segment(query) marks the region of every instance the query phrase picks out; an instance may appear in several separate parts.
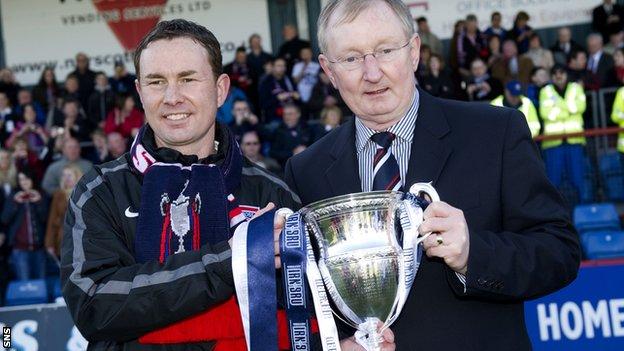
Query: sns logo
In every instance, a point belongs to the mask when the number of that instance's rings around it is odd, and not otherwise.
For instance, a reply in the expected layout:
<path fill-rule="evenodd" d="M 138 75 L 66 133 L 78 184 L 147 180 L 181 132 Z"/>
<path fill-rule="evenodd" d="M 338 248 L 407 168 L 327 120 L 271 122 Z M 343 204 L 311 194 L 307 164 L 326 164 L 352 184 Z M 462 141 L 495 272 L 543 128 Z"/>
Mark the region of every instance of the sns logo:
<path fill-rule="evenodd" d="M 9 327 L 4 327 L 2 328 L 3 332 L 3 347 L 6 349 L 11 348 L 11 328 Z"/>

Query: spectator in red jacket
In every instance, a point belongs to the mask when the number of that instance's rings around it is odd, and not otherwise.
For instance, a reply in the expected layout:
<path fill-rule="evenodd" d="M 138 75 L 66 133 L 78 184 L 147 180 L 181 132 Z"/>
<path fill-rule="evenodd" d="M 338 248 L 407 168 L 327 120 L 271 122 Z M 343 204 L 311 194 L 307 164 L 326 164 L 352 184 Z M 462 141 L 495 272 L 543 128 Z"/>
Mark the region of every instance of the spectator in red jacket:
<path fill-rule="evenodd" d="M 133 137 L 135 136 L 139 129 L 143 124 L 144 118 L 144 114 L 135 107 L 135 102 L 131 95 L 120 95 L 116 98 L 115 107 L 108 115 L 105 123 L 104 130 L 106 134 L 117 132 L 121 134 L 124 138 Z"/>

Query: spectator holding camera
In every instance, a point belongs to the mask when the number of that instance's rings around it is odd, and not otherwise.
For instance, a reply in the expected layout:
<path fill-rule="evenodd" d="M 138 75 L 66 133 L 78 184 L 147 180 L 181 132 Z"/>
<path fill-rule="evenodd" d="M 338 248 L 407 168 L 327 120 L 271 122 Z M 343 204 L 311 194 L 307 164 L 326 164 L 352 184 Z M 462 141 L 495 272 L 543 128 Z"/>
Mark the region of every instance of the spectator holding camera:
<path fill-rule="evenodd" d="M 29 170 L 24 169 L 18 172 L 17 181 L 18 185 L 6 203 L 2 212 L 2 222 L 7 225 L 7 233 L 8 243 L 13 247 L 11 258 L 13 265 L 13 270 L 17 280 L 39 279 L 45 277 L 45 252 L 43 248 L 46 222 L 48 209 L 47 197 L 38 190 L 34 174 Z"/>

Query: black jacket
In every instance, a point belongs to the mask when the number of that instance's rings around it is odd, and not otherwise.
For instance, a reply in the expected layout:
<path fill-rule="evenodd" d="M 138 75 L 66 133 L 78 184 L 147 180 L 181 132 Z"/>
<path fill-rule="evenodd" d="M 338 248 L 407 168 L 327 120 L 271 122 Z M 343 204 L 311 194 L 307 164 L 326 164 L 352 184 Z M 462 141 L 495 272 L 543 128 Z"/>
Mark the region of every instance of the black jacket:
<path fill-rule="evenodd" d="M 40 248 L 43 247 L 45 236 L 46 224 L 48 217 L 48 209 L 49 201 L 44 192 L 40 191 L 41 196 L 41 200 L 35 203 L 27 202 L 23 203 L 19 203 L 14 200 L 15 190 L 5 199 L 2 214 L 2 223 L 6 224 L 7 232 L 7 241 L 10 246 L 14 246 L 16 234 L 24 219 L 27 207 L 30 207 L 30 218 L 33 237 L 36 247 Z"/>
<path fill-rule="evenodd" d="M 523 301 L 550 293 L 570 283 L 576 276 L 581 258 L 578 238 L 559 194 L 547 179 L 538 149 L 530 136 L 525 117 L 517 110 L 439 99 L 420 90 L 420 101 L 405 183 L 406 188 L 417 182 L 432 182 L 442 200 L 463 211 L 469 230 L 469 252 L 466 291 L 453 271 L 440 260 L 423 256 L 409 296 L 397 321 L 390 327 L 395 335 L 397 350 L 461 350 L 472 351 L 529 350 L 531 346 L 525 327 Z M 285 180 L 301 198 L 303 205 L 329 197 L 361 191 L 355 145 L 355 123 L 350 120 L 290 160 L 285 171 Z"/>
<path fill-rule="evenodd" d="M 61 252 L 61 280 L 65 299 L 75 324 L 89 342 L 89 350 L 212 350 L 212 342 L 171 345 L 140 345 L 136 339 L 146 333 L 204 311 L 209 307 L 228 299 L 234 292 L 230 245 L 225 241 L 214 245 L 204 244 L 199 251 L 188 251 L 169 256 L 161 266 L 156 260 L 141 264 L 134 260 L 133 249 L 137 219 L 131 214 L 140 208 L 142 175 L 135 169 L 128 153 L 116 160 L 97 166 L 81 179 L 71 197 L 65 222 L 64 237 Z M 233 193 L 241 205 L 263 207 L 270 201 L 278 207 L 299 208 L 299 198 L 290 191 L 285 183 L 261 168 L 244 159 L 240 187 Z M 157 159 L 166 162 L 197 162 L 190 157 L 181 155 L 170 149 L 161 148 L 156 151 Z M 225 148 L 231 147 L 223 142 L 227 127 L 218 127 L 218 139 Z"/>

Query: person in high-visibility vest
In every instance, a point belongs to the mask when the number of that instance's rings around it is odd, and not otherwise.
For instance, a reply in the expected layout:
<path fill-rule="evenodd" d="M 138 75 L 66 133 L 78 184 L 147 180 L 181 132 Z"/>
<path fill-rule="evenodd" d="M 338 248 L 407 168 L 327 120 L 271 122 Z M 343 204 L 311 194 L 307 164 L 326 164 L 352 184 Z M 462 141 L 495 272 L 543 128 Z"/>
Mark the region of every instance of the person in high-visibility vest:
<path fill-rule="evenodd" d="M 620 128 L 624 128 L 624 87 L 620 87 L 617 91 L 613 106 L 611 117 L 612 121 L 618 124 Z M 618 137 L 618 141 L 617 148 L 619 152 L 624 153 L 624 132 L 620 132 Z"/>
<path fill-rule="evenodd" d="M 534 105 L 530 100 L 530 99 L 522 95 L 522 88 L 520 82 L 513 80 L 506 84 L 505 88 L 504 95 L 499 95 L 498 97 L 491 101 L 491 104 L 497 106 L 502 106 L 514 108 L 520 110 L 524 115 L 527 121 L 532 137 L 538 136 L 541 127 L 536 109 Z"/>
<path fill-rule="evenodd" d="M 582 86 L 574 82 L 568 82 L 567 70 L 561 65 L 555 65 L 551 71 L 552 77 L 552 83 L 542 88 L 540 92 L 540 114 L 543 121 L 543 135 L 554 135 L 584 132 L 583 115 L 586 108 L 586 97 Z M 585 165 L 584 158 L 584 146 L 587 140 L 582 136 L 576 136 L 542 141 L 542 145 L 547 173 L 550 180 L 556 187 L 560 187 L 565 172 L 573 185 L 578 191 L 581 202 L 586 202 L 590 201 L 591 192 L 584 191 L 583 182 Z"/>

